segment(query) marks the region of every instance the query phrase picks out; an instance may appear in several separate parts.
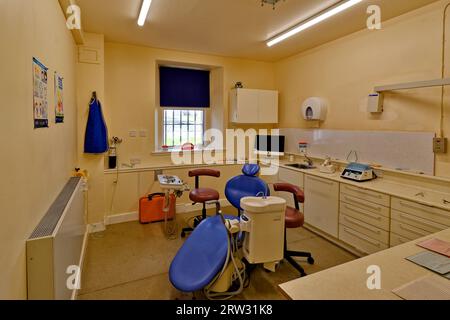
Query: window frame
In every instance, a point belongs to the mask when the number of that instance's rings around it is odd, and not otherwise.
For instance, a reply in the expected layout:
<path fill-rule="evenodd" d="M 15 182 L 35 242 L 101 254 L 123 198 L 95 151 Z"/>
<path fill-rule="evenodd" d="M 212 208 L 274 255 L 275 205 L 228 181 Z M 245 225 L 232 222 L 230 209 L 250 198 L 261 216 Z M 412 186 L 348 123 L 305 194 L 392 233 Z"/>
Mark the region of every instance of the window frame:
<path fill-rule="evenodd" d="M 166 145 L 166 126 L 165 112 L 170 110 L 175 111 L 180 111 L 181 113 L 184 111 L 192 112 L 194 111 L 196 112 L 201 111 L 203 115 L 202 124 L 202 139 L 201 137 L 202 142 L 199 144 L 193 144 L 197 147 L 203 147 L 205 142 L 204 140 L 204 136 L 207 126 L 206 124 L 207 120 L 207 109 L 203 108 L 194 108 L 190 107 L 186 108 L 174 107 L 160 107 L 161 111 L 161 119 L 160 124 L 161 122 L 160 129 L 161 133 L 160 146 Z M 170 149 L 174 149 L 181 148 L 182 144 L 179 145 L 169 146 Z M 172 124 L 175 128 L 175 125 L 183 126 L 182 115 L 180 113 L 181 118 L 179 124 Z M 189 120 L 187 126 L 198 126 L 195 124 L 189 125 Z M 183 143 L 190 143 L 187 141 Z"/>

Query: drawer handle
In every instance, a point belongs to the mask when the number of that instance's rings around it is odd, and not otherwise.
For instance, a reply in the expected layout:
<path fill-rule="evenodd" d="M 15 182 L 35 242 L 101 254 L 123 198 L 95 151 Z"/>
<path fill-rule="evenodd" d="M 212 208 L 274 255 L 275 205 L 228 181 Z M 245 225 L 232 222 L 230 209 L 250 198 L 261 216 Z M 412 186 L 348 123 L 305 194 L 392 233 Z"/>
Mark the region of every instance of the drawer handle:
<path fill-rule="evenodd" d="M 326 181 L 320 179 L 314 178 L 310 176 L 307 177 L 307 178 L 312 180 L 318 182 L 329 185 L 333 185 L 335 183 Z"/>
<path fill-rule="evenodd" d="M 365 229 L 378 235 L 381 235 L 381 231 L 377 229 L 375 229 L 375 230 L 367 226 L 362 223 L 355 221 L 352 220 L 354 219 L 349 219 L 348 217 L 344 216 L 344 219 L 349 222 L 359 226 L 360 227 Z"/>
<path fill-rule="evenodd" d="M 401 213 L 400 212 L 400 217 L 406 220 L 412 221 L 418 223 L 419 223 L 432 228 L 437 231 L 439 231 L 439 228 L 429 223 L 424 222 L 416 219 L 409 215 L 408 215 Z"/>
<path fill-rule="evenodd" d="M 351 191 L 352 191 L 368 196 L 380 199 L 382 199 L 382 195 L 378 194 L 375 194 L 369 193 L 359 189 L 350 187 L 349 186 L 345 186 L 345 188 Z"/>
<path fill-rule="evenodd" d="M 349 230 L 350 229 L 344 228 L 344 231 L 358 238 L 363 241 L 367 242 L 379 248 L 381 248 L 381 244 L 378 242 L 371 241 L 366 239 L 362 237 L 357 233 Z"/>
<path fill-rule="evenodd" d="M 361 211 L 358 210 L 348 206 L 349 205 L 345 205 L 345 208 L 356 213 L 369 217 L 376 220 L 381 221 L 382 219 L 381 217 L 374 214 L 372 214 Z"/>
<path fill-rule="evenodd" d="M 448 215 L 436 212 L 428 211 L 425 209 L 424 208 L 400 201 L 400 205 L 407 208 L 419 210 L 426 213 L 443 217 L 447 219 L 450 219 L 450 216 Z M 431 209 L 440 209 L 433 206 L 425 206 Z"/>
<path fill-rule="evenodd" d="M 425 236 L 428 234 L 423 234 L 406 226 L 402 224 L 399 225 L 402 230 L 410 232 L 420 236 Z"/>
<path fill-rule="evenodd" d="M 369 205 L 366 203 L 362 203 L 364 202 L 357 201 L 346 196 L 345 195 L 344 199 L 350 202 L 353 202 L 362 206 L 370 208 L 377 211 L 381 211 L 382 209 L 381 207 L 371 206 L 373 205 Z"/>

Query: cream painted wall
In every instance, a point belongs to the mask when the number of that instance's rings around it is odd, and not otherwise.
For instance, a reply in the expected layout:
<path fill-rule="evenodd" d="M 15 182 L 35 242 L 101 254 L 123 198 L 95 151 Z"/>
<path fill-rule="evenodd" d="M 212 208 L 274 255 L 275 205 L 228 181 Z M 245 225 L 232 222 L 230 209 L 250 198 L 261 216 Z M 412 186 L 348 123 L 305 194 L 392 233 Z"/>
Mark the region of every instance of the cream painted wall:
<path fill-rule="evenodd" d="M 102 35 L 85 33 L 85 43 L 79 49 L 87 48 L 96 50 L 98 54 L 98 64 L 84 63 L 77 61 L 77 90 L 78 112 L 78 145 L 79 163 L 80 167 L 88 171 L 89 175 L 88 217 L 88 223 L 93 223 L 102 222 L 105 214 L 105 203 L 104 184 L 105 178 L 103 173 L 104 169 L 104 155 L 96 155 L 84 154 L 85 131 L 89 113 L 89 103 L 92 96 L 92 92 L 96 91 L 101 104 L 105 120 L 109 124 L 108 105 L 105 96 L 105 80 L 104 76 L 105 72 L 104 55 L 104 36 Z"/>
<path fill-rule="evenodd" d="M 214 110 L 214 112 L 222 112 L 223 127 L 228 127 L 228 105 L 229 91 L 237 81 L 242 81 L 247 88 L 274 89 L 274 65 L 269 63 L 174 51 L 158 49 L 113 43 L 105 43 L 105 94 L 108 105 L 107 107 L 110 118 L 109 129 L 110 136 L 115 135 L 125 139 L 119 150 L 121 159 L 119 162 L 129 162 L 130 158 L 141 158 L 143 163 L 152 163 L 167 162 L 168 158 L 161 156 L 151 156 L 155 148 L 154 138 L 155 124 L 155 113 L 157 101 L 156 93 L 157 69 L 157 62 L 162 61 L 192 64 L 198 64 L 218 68 L 223 71 L 222 96 L 222 110 Z M 128 130 L 143 130 L 148 132 L 148 138 L 128 138 Z"/>
<path fill-rule="evenodd" d="M 384 23 L 381 31 L 364 30 L 287 59 L 275 63 L 276 87 L 280 92 L 280 127 L 297 128 L 307 128 L 311 125 L 302 119 L 300 109 L 302 102 L 310 96 L 326 97 L 330 102 L 329 115 L 321 127 L 328 129 L 367 130 L 429 131 L 439 133 L 440 113 L 440 88 L 404 91 L 388 94 L 385 101 L 385 112 L 379 116 L 372 116 L 365 111 L 368 94 L 372 92 L 374 86 L 380 85 L 440 78 L 441 68 L 441 46 L 443 6 L 449 1 L 441 1 Z M 440 176 L 450 176 L 450 153 L 436 158 L 436 174 Z M 450 102 L 447 95 L 446 106 L 445 135 L 450 138 Z M 447 71 L 450 64 L 450 44 L 447 49 Z"/>
<path fill-rule="evenodd" d="M 76 164 L 76 142 L 77 128 L 75 84 L 75 45 L 70 32 L 65 26 L 65 19 L 57 0 L 1 0 L 0 5 L 0 38 L 2 45 L 0 52 L 0 69 L 2 73 L 0 80 L 0 90 L 2 98 L 0 134 L 3 142 L 0 160 L 0 165 L 3 169 L 0 191 L 0 299 L 26 299 L 26 263 L 25 242 L 68 180 Z M 39 58 L 49 69 L 49 88 L 48 92 L 50 128 L 33 130 L 32 95 L 32 56 Z M 65 123 L 56 125 L 54 118 L 53 74 L 57 70 L 64 78 L 64 93 Z"/>

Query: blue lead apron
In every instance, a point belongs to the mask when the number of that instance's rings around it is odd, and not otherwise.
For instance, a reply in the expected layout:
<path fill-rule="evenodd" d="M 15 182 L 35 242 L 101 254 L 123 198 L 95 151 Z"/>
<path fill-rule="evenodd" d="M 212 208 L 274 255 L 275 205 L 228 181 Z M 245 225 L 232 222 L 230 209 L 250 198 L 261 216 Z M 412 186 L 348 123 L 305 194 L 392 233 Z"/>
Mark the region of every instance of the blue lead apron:
<path fill-rule="evenodd" d="M 93 99 L 90 104 L 89 116 L 86 129 L 85 138 L 84 152 L 90 154 L 99 154 L 107 152 L 109 148 L 107 128 L 103 115 L 100 101 L 97 99 Z"/>

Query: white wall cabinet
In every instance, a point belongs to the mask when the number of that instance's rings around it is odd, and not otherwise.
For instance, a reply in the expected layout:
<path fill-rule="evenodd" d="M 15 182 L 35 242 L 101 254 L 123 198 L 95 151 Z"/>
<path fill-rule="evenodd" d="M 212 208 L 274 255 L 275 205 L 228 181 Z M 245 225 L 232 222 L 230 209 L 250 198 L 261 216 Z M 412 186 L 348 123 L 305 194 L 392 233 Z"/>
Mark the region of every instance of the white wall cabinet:
<path fill-rule="evenodd" d="M 314 227 L 336 238 L 338 237 L 339 213 L 339 183 L 326 179 L 319 178 L 314 176 L 306 175 L 304 180 L 305 184 L 305 202 L 304 206 L 305 222 Z"/>
<path fill-rule="evenodd" d="M 271 90 L 243 89 L 237 88 L 239 89 L 233 89 L 230 94 L 230 121 L 234 123 L 247 124 L 263 124 L 278 123 L 278 92 Z"/>

